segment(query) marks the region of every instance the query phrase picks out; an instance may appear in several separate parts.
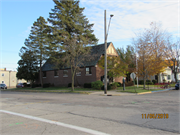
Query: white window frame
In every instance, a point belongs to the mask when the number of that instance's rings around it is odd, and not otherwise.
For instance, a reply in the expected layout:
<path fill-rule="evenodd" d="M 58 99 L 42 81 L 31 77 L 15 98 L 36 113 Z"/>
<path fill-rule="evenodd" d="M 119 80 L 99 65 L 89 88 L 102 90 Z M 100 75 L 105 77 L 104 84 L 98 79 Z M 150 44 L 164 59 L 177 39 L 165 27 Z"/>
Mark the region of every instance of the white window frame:
<path fill-rule="evenodd" d="M 2 81 L 2 84 L 5 84 L 5 81 Z"/>
<path fill-rule="evenodd" d="M 86 67 L 85 71 L 87 72 L 85 72 L 86 76 L 92 75 L 92 72 L 91 67 Z M 86 70 L 89 69 L 89 71 Z M 86 73 L 89 72 L 88 74 Z"/>
<path fill-rule="evenodd" d="M 76 72 L 76 76 L 81 76 L 81 72 Z"/>
<path fill-rule="evenodd" d="M 68 70 L 63 70 L 63 77 L 68 77 Z M 65 71 L 67 71 L 67 74 L 65 74 Z"/>

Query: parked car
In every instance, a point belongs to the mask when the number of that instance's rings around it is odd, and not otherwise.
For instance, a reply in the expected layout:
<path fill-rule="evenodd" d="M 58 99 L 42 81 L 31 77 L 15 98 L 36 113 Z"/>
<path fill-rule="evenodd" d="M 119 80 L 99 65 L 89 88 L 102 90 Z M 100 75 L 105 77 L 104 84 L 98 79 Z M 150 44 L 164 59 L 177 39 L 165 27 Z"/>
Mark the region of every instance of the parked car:
<path fill-rule="evenodd" d="M 23 88 L 24 86 L 24 84 L 22 83 L 18 83 L 16 86 L 16 88 Z"/>
<path fill-rule="evenodd" d="M 178 81 L 175 85 L 175 89 L 178 90 L 179 90 L 179 83 Z"/>
<path fill-rule="evenodd" d="M 7 89 L 7 88 L 6 84 L 0 84 L 0 88 L 3 89 Z"/>

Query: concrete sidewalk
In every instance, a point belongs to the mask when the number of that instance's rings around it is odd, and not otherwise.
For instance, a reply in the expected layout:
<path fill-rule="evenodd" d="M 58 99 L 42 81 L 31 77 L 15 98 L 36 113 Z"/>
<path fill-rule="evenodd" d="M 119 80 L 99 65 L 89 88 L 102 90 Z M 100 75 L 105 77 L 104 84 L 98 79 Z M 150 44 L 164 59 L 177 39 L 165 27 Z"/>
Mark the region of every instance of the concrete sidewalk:
<path fill-rule="evenodd" d="M 124 96 L 128 95 L 126 96 L 131 95 L 137 95 L 137 93 L 131 93 L 123 92 L 111 91 L 107 91 L 107 94 L 104 94 L 104 91 L 99 91 L 101 92 L 97 91 L 99 92 L 93 92 L 88 95 L 94 95 L 107 96 Z"/>
<path fill-rule="evenodd" d="M 139 93 L 134 93 L 122 92 L 118 92 L 115 90 L 111 91 L 107 91 L 107 94 L 104 94 L 104 91 L 93 92 L 88 95 L 93 95 L 108 96 L 129 96 L 136 95 L 149 94 L 159 92 L 157 93 L 162 92 L 168 91 L 174 89 L 172 88 L 169 89 L 164 89 L 156 91 L 152 91 Z"/>

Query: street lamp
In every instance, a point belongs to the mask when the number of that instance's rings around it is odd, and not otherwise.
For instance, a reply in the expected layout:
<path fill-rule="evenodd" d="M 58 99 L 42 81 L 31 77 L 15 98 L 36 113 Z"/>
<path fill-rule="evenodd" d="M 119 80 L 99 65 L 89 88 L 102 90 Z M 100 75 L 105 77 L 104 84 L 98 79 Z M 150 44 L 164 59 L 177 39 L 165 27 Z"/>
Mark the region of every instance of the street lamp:
<path fill-rule="evenodd" d="M 105 63 L 104 76 L 104 94 L 107 94 L 107 51 L 106 53 L 107 47 L 107 42 L 108 32 L 106 32 L 106 9 L 105 11 L 104 18 L 105 32 Z M 110 23 L 111 19 L 114 15 L 113 16 L 111 13 L 108 27 L 108 31 L 109 31 Z"/>

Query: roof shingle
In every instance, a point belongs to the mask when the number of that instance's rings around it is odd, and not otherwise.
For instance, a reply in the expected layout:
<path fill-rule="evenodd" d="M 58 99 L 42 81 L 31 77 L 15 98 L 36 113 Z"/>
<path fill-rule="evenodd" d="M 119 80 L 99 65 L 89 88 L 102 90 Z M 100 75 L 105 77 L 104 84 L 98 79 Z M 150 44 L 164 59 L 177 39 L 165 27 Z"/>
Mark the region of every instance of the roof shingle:
<path fill-rule="evenodd" d="M 89 61 L 85 61 L 81 62 L 83 63 L 83 65 L 79 67 L 91 66 L 95 66 L 100 58 L 101 56 L 102 55 L 103 55 L 105 51 L 104 52 L 105 47 L 104 49 L 104 43 L 102 44 L 97 45 L 93 46 L 90 47 L 92 47 L 91 51 L 91 55 L 93 55 L 96 57 Z M 50 59 L 48 59 L 44 65 L 42 67 L 42 71 L 48 71 L 55 70 L 55 64 L 52 63 Z M 66 69 L 66 68 L 62 66 L 61 65 L 59 69 Z M 107 45 L 107 49 L 111 43 L 112 42 L 108 42 Z"/>

